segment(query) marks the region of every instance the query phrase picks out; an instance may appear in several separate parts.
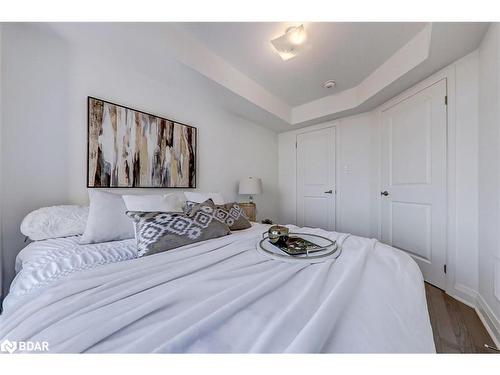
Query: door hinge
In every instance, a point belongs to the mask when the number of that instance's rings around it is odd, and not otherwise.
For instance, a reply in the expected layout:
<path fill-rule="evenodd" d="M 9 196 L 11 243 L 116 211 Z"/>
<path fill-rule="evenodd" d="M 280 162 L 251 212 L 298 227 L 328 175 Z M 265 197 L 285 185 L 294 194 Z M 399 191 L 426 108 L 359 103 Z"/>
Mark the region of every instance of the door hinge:
<path fill-rule="evenodd" d="M 447 272 L 447 265 L 445 264 L 443 268 L 444 270 L 445 275 Z"/>
<path fill-rule="evenodd" d="M 297 142 L 295 142 L 295 146 L 297 150 Z"/>
<path fill-rule="evenodd" d="M 445 96 L 444 101 L 446 106 L 448 103 L 448 96 Z"/>

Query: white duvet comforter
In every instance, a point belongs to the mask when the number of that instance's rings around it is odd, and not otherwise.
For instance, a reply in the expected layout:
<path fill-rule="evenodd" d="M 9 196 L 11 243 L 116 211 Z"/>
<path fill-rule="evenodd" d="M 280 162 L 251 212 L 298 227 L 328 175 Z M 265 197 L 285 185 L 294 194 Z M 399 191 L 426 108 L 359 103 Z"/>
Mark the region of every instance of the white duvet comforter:
<path fill-rule="evenodd" d="M 299 229 L 305 232 L 320 234 L 343 243 L 342 255 L 337 259 L 315 264 L 300 262 L 285 262 L 269 258 L 256 250 L 257 243 L 268 226 L 256 225 L 250 229 L 216 239 L 142 258 L 135 259 L 133 241 L 81 246 L 72 238 L 49 244 L 53 249 L 66 240 L 66 257 L 53 255 L 40 260 L 47 251 L 32 249 L 19 258 L 20 271 L 4 304 L 5 310 L 0 319 L 0 341 L 47 341 L 51 352 L 435 352 L 427 309 L 422 276 L 415 262 L 406 254 L 373 240 L 315 229 Z"/>

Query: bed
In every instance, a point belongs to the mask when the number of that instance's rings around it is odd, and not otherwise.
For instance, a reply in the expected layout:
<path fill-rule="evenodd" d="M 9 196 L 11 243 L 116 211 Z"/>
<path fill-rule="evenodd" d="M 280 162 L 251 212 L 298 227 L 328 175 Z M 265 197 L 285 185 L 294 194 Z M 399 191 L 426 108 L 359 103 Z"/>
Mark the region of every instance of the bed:
<path fill-rule="evenodd" d="M 317 229 L 290 227 L 293 232 L 299 231 L 325 236 L 342 244 L 342 256 L 321 263 L 285 262 L 270 258 L 256 250 L 256 244 L 269 226 L 254 223 L 251 228 L 219 238 L 140 258 L 136 258 L 134 239 L 90 245 L 78 245 L 78 236 L 34 242 L 20 252 L 16 266 L 18 273 L 4 302 L 4 311 L 0 318 L 0 340 L 48 341 L 50 352 L 78 353 L 82 352 L 99 353 L 287 353 L 435 353 L 422 276 L 417 264 L 405 253 L 372 239 Z"/>

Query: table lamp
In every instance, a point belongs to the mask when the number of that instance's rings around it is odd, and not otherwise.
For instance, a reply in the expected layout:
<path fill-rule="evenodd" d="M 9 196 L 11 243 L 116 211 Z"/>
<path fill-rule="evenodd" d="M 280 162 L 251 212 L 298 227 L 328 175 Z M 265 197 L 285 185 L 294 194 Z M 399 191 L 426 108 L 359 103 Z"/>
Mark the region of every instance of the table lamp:
<path fill-rule="evenodd" d="M 242 195 L 249 195 L 250 203 L 239 203 L 240 207 L 244 210 L 247 217 L 252 221 L 256 221 L 256 206 L 253 200 L 253 195 L 262 193 L 262 182 L 260 178 L 252 177 L 247 177 L 239 180 L 239 188 L 238 192 Z"/>
<path fill-rule="evenodd" d="M 248 177 L 241 179 L 239 182 L 239 194 L 242 195 L 249 195 L 250 204 L 251 203 L 253 203 L 253 195 L 260 194 L 262 191 L 262 182 L 260 178 L 254 177 Z"/>

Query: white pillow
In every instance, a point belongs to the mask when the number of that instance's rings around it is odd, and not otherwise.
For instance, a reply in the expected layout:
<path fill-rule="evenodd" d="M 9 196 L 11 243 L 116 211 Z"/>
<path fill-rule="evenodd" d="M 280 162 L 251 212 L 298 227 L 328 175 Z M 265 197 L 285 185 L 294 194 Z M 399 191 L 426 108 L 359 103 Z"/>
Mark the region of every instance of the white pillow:
<path fill-rule="evenodd" d="M 61 206 L 44 207 L 31 212 L 23 220 L 20 227 L 21 233 L 35 241 L 41 240 L 79 235 L 83 233 L 85 229 L 89 211 L 89 207 L 85 207 L 73 205 L 59 205 Z"/>
<path fill-rule="evenodd" d="M 134 227 L 132 222 L 126 214 L 127 209 L 124 201 L 121 195 L 95 190 L 89 190 L 90 208 L 86 228 L 83 234 L 80 242 L 83 244 L 96 243 L 128 239 L 134 237 Z"/>
<path fill-rule="evenodd" d="M 226 203 L 223 198 L 221 194 L 216 192 L 207 193 L 193 192 L 184 192 L 187 201 L 189 201 L 199 203 L 205 202 L 206 200 L 211 199 L 213 200 L 214 204 L 219 205 Z"/>
<path fill-rule="evenodd" d="M 151 212 L 155 211 L 166 212 L 182 212 L 183 201 L 177 192 L 164 195 L 122 195 L 128 211 L 136 211 Z"/>

